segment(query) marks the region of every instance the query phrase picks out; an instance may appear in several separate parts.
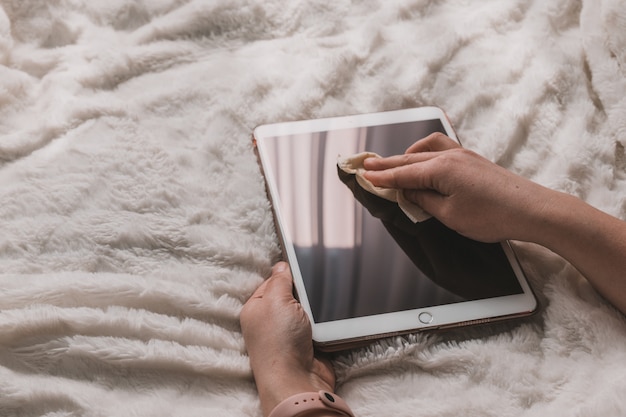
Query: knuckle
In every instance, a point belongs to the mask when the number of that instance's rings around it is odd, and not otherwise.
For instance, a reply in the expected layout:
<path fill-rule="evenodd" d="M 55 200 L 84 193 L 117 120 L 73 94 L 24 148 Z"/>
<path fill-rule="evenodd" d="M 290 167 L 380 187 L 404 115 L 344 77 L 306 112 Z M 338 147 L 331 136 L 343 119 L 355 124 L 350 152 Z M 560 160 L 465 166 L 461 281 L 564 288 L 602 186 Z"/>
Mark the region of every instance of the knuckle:
<path fill-rule="evenodd" d="M 441 141 L 442 141 L 445 136 L 445 135 L 439 132 L 435 132 L 430 134 L 423 139 L 422 140 L 422 146 L 427 150 L 432 150 L 436 148 L 435 144 Z"/>
<path fill-rule="evenodd" d="M 442 154 L 441 154 L 439 158 L 438 159 L 438 164 L 443 167 L 447 169 L 447 168 L 451 168 L 458 164 L 460 161 L 460 159 L 456 152 L 447 152 Z"/>
<path fill-rule="evenodd" d="M 444 134 L 440 132 L 434 132 L 430 134 L 428 138 L 431 138 L 428 140 L 433 141 L 439 141 L 446 140 L 448 139 L 447 135 Z"/>
<path fill-rule="evenodd" d="M 464 148 L 455 148 L 448 151 L 449 152 L 442 153 L 441 157 L 443 161 L 447 164 L 453 164 L 455 165 L 460 164 L 467 160 L 471 159 L 473 155 L 473 152 Z"/>
<path fill-rule="evenodd" d="M 400 156 L 400 162 L 401 162 L 400 166 L 405 166 L 410 164 L 413 163 L 414 154 L 404 154 Z"/>
<path fill-rule="evenodd" d="M 450 139 L 448 136 L 443 133 L 439 132 L 434 132 L 427 136 L 426 140 L 430 147 L 432 147 L 436 149 L 440 149 L 442 143 L 447 143 Z"/>

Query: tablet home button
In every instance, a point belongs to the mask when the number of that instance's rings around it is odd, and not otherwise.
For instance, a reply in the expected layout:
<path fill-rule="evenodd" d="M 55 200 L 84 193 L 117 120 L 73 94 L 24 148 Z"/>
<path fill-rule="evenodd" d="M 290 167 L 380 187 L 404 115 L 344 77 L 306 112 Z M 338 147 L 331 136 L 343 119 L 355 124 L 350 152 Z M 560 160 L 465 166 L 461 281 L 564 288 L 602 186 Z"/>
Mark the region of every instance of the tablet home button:
<path fill-rule="evenodd" d="M 426 312 L 423 312 L 419 314 L 418 318 L 421 323 L 425 324 L 429 324 L 432 322 L 433 318 L 433 317 L 430 313 Z"/>

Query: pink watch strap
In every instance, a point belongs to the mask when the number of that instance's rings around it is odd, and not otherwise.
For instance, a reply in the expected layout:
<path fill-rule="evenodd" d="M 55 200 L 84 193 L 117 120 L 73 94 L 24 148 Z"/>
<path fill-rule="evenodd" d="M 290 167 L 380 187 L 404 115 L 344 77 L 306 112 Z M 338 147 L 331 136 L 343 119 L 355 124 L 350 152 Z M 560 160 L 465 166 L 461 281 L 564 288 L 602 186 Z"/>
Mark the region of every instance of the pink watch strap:
<path fill-rule="evenodd" d="M 268 417 L 295 417 L 301 414 L 316 410 L 333 412 L 340 415 L 344 415 L 350 417 L 354 417 L 354 415 L 344 400 L 332 393 L 325 391 L 311 392 L 297 394 L 286 399 L 276 406 L 269 415 Z"/>

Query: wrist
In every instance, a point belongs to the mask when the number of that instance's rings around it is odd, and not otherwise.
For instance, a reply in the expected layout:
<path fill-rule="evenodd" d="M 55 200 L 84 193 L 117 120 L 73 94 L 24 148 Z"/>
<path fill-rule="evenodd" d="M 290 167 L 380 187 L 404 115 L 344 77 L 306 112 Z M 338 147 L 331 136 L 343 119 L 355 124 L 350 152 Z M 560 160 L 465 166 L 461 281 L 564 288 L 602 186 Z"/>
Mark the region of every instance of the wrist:
<path fill-rule="evenodd" d="M 508 239 L 518 240 L 536 243 L 552 250 L 552 244 L 555 236 L 561 233 L 560 229 L 563 218 L 562 210 L 568 205 L 564 200 L 572 197 L 566 194 L 559 192 L 538 185 L 531 192 L 527 193 L 526 204 L 520 206 L 521 210 L 518 212 L 517 219 L 512 219 L 510 224 L 514 226 L 514 231 Z"/>
<path fill-rule="evenodd" d="M 541 245 L 557 253 L 561 254 L 563 245 L 572 240 L 572 236 L 576 235 L 575 230 L 581 226 L 586 220 L 585 211 L 589 208 L 586 204 L 576 197 L 558 191 L 548 190 L 544 198 L 541 208 L 536 214 L 530 227 L 526 227 L 526 231 L 531 234 L 528 239 L 524 239 Z"/>
<path fill-rule="evenodd" d="M 324 391 L 333 393 L 334 388 L 324 381 L 324 380 L 313 373 L 299 372 L 293 369 L 287 370 L 274 369 L 264 374 L 255 374 L 255 379 L 264 416 L 268 416 L 275 407 L 288 398 L 301 393 Z"/>

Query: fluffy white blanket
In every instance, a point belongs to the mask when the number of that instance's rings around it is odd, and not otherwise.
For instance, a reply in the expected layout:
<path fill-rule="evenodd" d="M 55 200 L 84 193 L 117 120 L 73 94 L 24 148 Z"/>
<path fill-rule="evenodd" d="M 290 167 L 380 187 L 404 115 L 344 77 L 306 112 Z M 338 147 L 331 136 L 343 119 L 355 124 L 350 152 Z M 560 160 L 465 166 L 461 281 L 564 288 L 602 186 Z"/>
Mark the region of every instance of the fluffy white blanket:
<path fill-rule="evenodd" d="M 537 182 L 577 195 L 610 214 L 626 219 L 626 2 L 622 0 L 442 0 L 106 0 L 0 0 L 0 416 L 260 416 L 258 400 L 238 324 L 239 309 L 280 254 L 270 208 L 251 146 L 251 130 L 261 123 L 436 105 L 447 110 L 465 146 Z M 389 340 L 336 357 L 340 393 L 360 416 L 626 416 L 626 325 L 623 317 L 602 300 L 572 267 L 546 250 L 530 244 L 515 245 L 543 305 L 531 320 L 437 335 L 420 335 Z"/>

